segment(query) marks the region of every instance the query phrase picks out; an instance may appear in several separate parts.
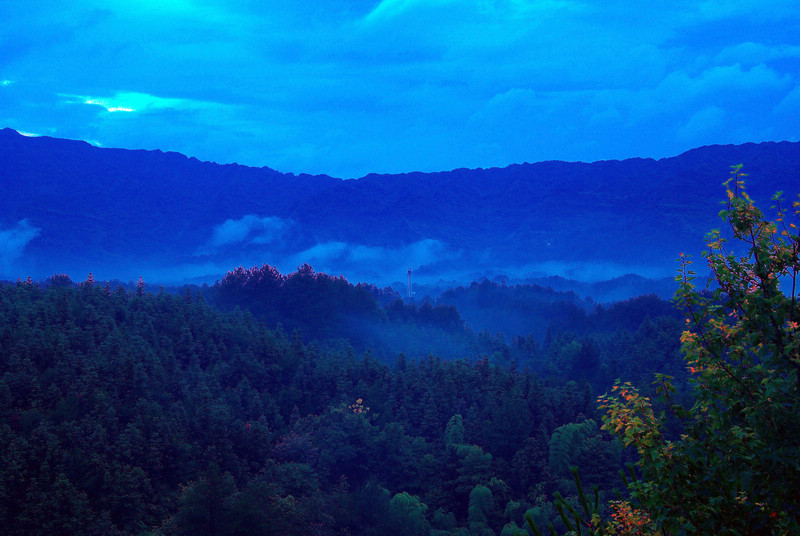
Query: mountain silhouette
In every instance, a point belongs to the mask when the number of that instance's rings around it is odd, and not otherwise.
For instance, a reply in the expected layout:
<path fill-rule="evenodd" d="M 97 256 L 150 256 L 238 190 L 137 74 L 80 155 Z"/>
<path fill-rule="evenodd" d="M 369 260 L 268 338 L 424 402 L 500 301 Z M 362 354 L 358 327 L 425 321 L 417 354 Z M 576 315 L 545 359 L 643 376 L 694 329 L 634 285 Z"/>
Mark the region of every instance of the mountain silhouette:
<path fill-rule="evenodd" d="M 40 279 L 61 271 L 81 280 L 89 271 L 102 278 L 134 279 L 140 275 L 165 282 L 214 280 L 235 266 L 274 265 L 287 272 L 308 261 L 316 270 L 379 283 L 401 280 L 410 266 L 419 278 L 465 280 L 491 272 L 523 277 L 556 275 L 577 279 L 607 279 L 627 273 L 655 276 L 670 275 L 679 252 L 699 254 L 705 233 L 722 223 L 717 217 L 731 165 L 744 164 L 747 188 L 762 209 L 769 209 L 771 195 L 780 190 L 796 196 L 800 164 L 800 142 L 783 142 L 701 147 L 672 158 L 605 161 L 591 163 L 551 161 L 498 168 L 367 176 L 354 180 L 282 173 L 271 169 L 209 163 L 170 152 L 99 148 L 80 141 L 23 136 L 10 128 L 0 130 L 0 178 L 4 187 L 0 205 L 0 278 L 13 279 L 29 275 Z"/>

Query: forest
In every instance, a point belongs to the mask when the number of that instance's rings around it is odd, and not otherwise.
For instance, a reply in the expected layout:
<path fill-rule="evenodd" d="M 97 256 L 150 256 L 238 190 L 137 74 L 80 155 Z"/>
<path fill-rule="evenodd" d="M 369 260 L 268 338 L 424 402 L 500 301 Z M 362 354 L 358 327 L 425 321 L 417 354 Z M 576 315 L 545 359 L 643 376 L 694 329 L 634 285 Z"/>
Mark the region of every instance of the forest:
<path fill-rule="evenodd" d="M 690 258 L 680 257 L 673 303 L 651 295 L 602 305 L 545 287 L 480 281 L 410 303 L 391 290 L 315 272 L 308 264 L 285 276 L 269 265 L 234 269 L 213 285 L 164 288 L 139 279 L 135 285 L 55 274 L 41 282 L 30 278 L 0 284 L 0 524 L 7 535 L 405 535 L 512 536 L 528 534 L 797 534 L 800 527 L 800 435 L 797 375 L 800 362 L 796 277 L 798 272 L 798 201 L 769 220 L 752 204 L 736 174 L 728 187 L 726 218 L 730 233 L 710 235 L 706 261 L 715 283 L 707 288 L 693 272 Z"/>

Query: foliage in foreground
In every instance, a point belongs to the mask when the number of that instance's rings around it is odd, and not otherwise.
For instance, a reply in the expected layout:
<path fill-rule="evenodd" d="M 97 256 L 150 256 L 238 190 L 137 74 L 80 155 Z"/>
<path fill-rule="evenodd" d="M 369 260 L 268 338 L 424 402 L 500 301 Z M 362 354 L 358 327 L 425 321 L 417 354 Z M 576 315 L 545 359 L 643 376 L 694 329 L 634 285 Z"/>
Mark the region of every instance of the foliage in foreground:
<path fill-rule="evenodd" d="M 788 211 L 781 204 L 780 193 L 775 196 L 776 221 L 768 221 L 745 191 L 739 165 L 726 185 L 727 205 L 720 215 L 729 224 L 732 247 L 717 229 L 709 235 L 705 256 L 717 285 L 712 294 L 697 292 L 690 260 L 682 255 L 676 301 L 686 312 L 686 327 L 680 342 L 691 377 L 694 404 L 688 408 L 674 402 L 675 389 L 669 376 L 656 375 L 656 383 L 668 407 L 684 426 L 679 438 L 670 441 L 664 432 L 665 413 L 657 415 L 650 400 L 629 383 L 617 383 L 610 394 L 599 397 L 600 408 L 605 409 L 604 428 L 617 434 L 627 446 L 634 447 L 640 456 L 626 483 L 632 500 L 612 502 L 610 520 L 601 522 L 596 508 L 582 502 L 582 512 L 560 501 L 560 509 L 567 509 L 568 526 L 575 534 L 614 535 L 663 535 L 696 534 L 735 535 L 800 535 L 800 393 L 798 389 L 800 342 L 797 278 L 800 268 L 799 201 Z"/>

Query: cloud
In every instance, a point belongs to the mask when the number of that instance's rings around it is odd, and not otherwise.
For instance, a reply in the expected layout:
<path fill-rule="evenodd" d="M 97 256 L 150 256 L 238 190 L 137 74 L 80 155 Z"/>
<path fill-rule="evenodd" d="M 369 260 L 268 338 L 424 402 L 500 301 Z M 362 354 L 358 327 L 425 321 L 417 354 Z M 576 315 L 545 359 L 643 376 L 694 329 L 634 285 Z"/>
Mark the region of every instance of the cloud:
<path fill-rule="evenodd" d="M 207 244 L 198 249 L 195 255 L 211 255 L 229 246 L 258 245 L 266 245 L 279 240 L 282 236 L 292 225 L 292 221 L 274 217 L 260 217 L 256 215 L 246 215 L 239 219 L 229 219 L 213 228 L 212 235 Z"/>
<path fill-rule="evenodd" d="M 718 22 L 722 19 L 733 18 L 743 18 L 760 23 L 764 21 L 782 21 L 786 17 L 796 12 L 797 5 L 795 0 L 770 0 L 766 2 L 754 2 L 750 0 L 728 0 L 724 1 L 714 0 L 706 0 L 693 5 L 693 15 L 700 20 L 708 20 Z"/>
<path fill-rule="evenodd" d="M 0 268 L 4 272 L 8 272 L 15 261 L 20 258 L 27 244 L 41 233 L 41 229 L 31 225 L 28 219 L 22 219 L 15 225 L 9 228 L 0 228 Z"/>
<path fill-rule="evenodd" d="M 457 281 L 466 281 L 479 279 L 503 266 L 506 273 L 520 278 L 558 276 L 585 282 L 603 281 L 629 273 L 636 273 L 646 277 L 669 277 L 672 273 L 672 267 L 641 265 L 628 265 L 592 260 L 570 262 L 550 261 L 527 264 L 519 264 L 503 260 L 498 266 L 498 260 L 503 254 L 496 251 L 467 251 L 455 250 L 440 240 L 427 239 L 395 247 L 378 247 L 342 242 L 332 242 L 320 243 L 305 250 L 275 261 L 275 265 L 284 273 L 289 273 L 304 263 L 308 263 L 317 271 L 334 275 L 343 274 L 349 279 L 355 281 L 366 281 L 376 284 L 388 284 L 405 279 L 407 269 L 412 268 L 414 281 L 431 283 L 444 280 Z"/>
<path fill-rule="evenodd" d="M 403 261 L 399 264 L 407 264 L 411 266 L 417 266 L 428 263 L 446 252 L 447 246 L 439 240 L 425 239 L 420 241 L 396 248 L 377 247 L 339 242 L 320 243 L 295 255 L 298 260 L 307 259 L 302 262 L 309 262 L 313 261 L 322 262 L 341 261 L 355 263 L 383 262 L 389 259 Z"/>
<path fill-rule="evenodd" d="M 394 248 L 370 246 L 335 241 L 317 244 L 312 247 L 289 256 L 281 262 L 280 268 L 285 271 L 293 270 L 304 263 L 308 263 L 318 271 L 334 274 L 347 274 L 349 278 L 380 283 L 389 283 L 405 275 L 408 268 L 415 270 L 430 264 L 457 260 L 461 254 L 440 241 L 431 239 L 426 239 L 400 246 Z"/>
<path fill-rule="evenodd" d="M 670 268 L 658 267 L 643 265 L 639 266 L 625 265 L 608 262 L 571 262 L 549 261 L 548 262 L 538 263 L 523 266 L 508 268 L 507 271 L 518 277 L 543 277 L 558 276 L 577 281 L 590 283 L 594 282 L 607 281 L 620 276 L 634 273 L 643 277 L 657 279 L 671 276 L 675 272 Z"/>
<path fill-rule="evenodd" d="M 455 0 L 435 0 L 431 1 L 417 0 L 381 0 L 376 7 L 364 17 L 364 21 L 371 23 L 376 23 L 383 20 L 395 18 L 414 10 L 456 6 L 460 3 Z"/>
<path fill-rule="evenodd" d="M 140 268 L 138 272 L 125 274 L 115 273 L 115 277 L 134 279 L 142 274 L 146 280 L 172 284 L 212 282 L 237 266 L 259 266 L 265 263 L 274 266 L 283 274 L 293 273 L 300 266 L 307 263 L 318 272 L 334 275 L 343 275 L 352 282 L 366 282 L 378 285 L 387 285 L 406 280 L 407 269 L 411 268 L 415 283 L 433 284 L 444 281 L 463 283 L 499 274 L 520 279 L 556 276 L 588 283 L 604 281 L 632 273 L 651 278 L 664 278 L 673 275 L 672 267 L 662 265 L 634 265 L 590 260 L 569 262 L 551 261 L 522 264 L 500 259 L 503 253 L 494 251 L 469 251 L 455 250 L 442 241 L 427 239 L 390 248 L 334 241 L 321 243 L 299 252 L 286 252 L 279 249 L 253 250 L 232 249 L 223 251 L 216 257 L 197 258 L 180 263 Z M 233 231 L 232 236 L 242 236 Z"/>
<path fill-rule="evenodd" d="M 765 134 L 785 137 L 793 129 L 788 118 L 775 123 L 776 108 L 799 84 L 796 0 L 677 2 L 631 5 L 620 0 L 345 0 L 331 3 L 194 0 L 129 2 L 92 0 L 9 7 L 0 24 L 0 53 L 4 59 L 2 78 L 18 82 L 1 88 L 0 125 L 62 137 L 99 141 L 103 146 L 171 150 L 222 163 L 236 162 L 294 172 L 325 173 L 341 177 L 359 177 L 371 172 L 432 171 L 552 159 L 588 160 L 632 156 L 669 156 L 688 149 L 678 131 L 702 110 L 717 105 L 727 118 L 718 129 L 707 129 L 700 144 L 725 142 L 734 121 L 746 141 L 760 141 Z"/>
<path fill-rule="evenodd" d="M 508 24 L 516 20 L 529 23 L 534 19 L 553 13 L 566 12 L 579 13 L 585 11 L 583 3 L 570 0 L 505 0 L 490 2 L 482 0 L 381 0 L 362 20 L 367 23 L 376 24 L 406 16 L 418 17 L 420 23 L 434 27 L 441 23 L 448 24 L 454 21 L 463 22 L 467 20 L 486 23 L 493 23 L 501 20 Z M 439 10 L 443 17 L 434 21 L 424 19 L 433 10 Z M 519 28 L 511 27 L 514 32 Z"/>
<path fill-rule="evenodd" d="M 792 59 L 796 59 L 800 58 L 800 46 L 796 45 L 782 45 L 772 46 L 757 42 L 747 41 L 748 42 L 738 43 L 725 48 L 718 53 L 714 59 L 716 63 L 723 65 L 741 64 L 750 67 L 761 64 L 765 64 L 775 60 Z"/>
<path fill-rule="evenodd" d="M 800 84 L 782 99 L 775 109 L 776 118 L 783 118 L 784 122 L 788 118 L 793 118 L 800 117 Z M 787 139 L 797 141 L 799 133 L 795 132 L 794 136 L 785 138 Z"/>
<path fill-rule="evenodd" d="M 709 106 L 694 114 L 685 125 L 678 129 L 678 135 L 689 143 L 702 143 L 702 139 L 707 139 L 708 134 L 719 130 L 725 123 L 726 112 L 718 106 Z"/>
<path fill-rule="evenodd" d="M 212 281 L 221 277 L 228 271 L 238 266 L 259 266 L 265 263 L 276 267 L 284 274 L 291 273 L 304 264 L 310 264 L 316 271 L 334 275 L 345 275 L 349 281 L 388 284 L 405 278 L 407 269 L 411 267 L 415 271 L 426 268 L 438 278 L 449 272 L 444 272 L 438 264 L 460 275 L 458 263 L 463 254 L 450 248 L 444 242 L 428 239 L 395 247 L 380 247 L 335 241 L 320 243 L 301 251 L 288 250 L 277 235 L 293 224 L 280 221 L 265 223 L 269 219 L 247 216 L 237 220 L 229 220 L 215 227 L 213 238 L 195 253 L 194 259 L 185 259 L 179 263 L 152 267 L 127 277 L 144 275 L 145 279 L 168 283 Z M 275 239 L 258 247 L 255 240 L 269 240 L 270 236 Z M 219 242 L 218 248 L 211 245 L 215 240 Z M 255 243 L 257 247 L 243 247 Z"/>
<path fill-rule="evenodd" d="M 68 103 L 100 106 L 109 112 L 142 112 L 162 110 L 205 110 L 217 108 L 223 106 L 217 103 L 180 98 L 166 98 L 144 93 L 130 92 L 117 92 L 113 97 L 95 97 L 64 94 L 57 94 Z"/>

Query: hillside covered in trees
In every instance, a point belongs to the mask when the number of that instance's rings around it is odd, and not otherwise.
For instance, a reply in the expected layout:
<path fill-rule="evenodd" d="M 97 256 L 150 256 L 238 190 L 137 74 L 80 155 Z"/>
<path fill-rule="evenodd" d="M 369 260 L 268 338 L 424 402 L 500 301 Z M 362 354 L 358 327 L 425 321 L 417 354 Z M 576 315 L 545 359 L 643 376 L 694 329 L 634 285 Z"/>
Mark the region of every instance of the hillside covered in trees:
<path fill-rule="evenodd" d="M 723 215 L 730 228 L 710 234 L 707 259 L 714 285 L 699 285 L 689 257 L 681 256 L 674 304 L 651 295 L 603 305 L 548 287 L 480 281 L 413 302 L 404 302 L 395 291 L 317 272 L 308 264 L 287 275 L 270 266 L 233 269 L 212 285 L 171 288 L 86 279 L 78 284 L 65 275 L 0 283 L 0 523 L 5 534 L 216 535 L 269 534 L 518 536 L 549 526 L 552 534 L 632 535 L 735 534 L 791 535 L 800 527 L 797 414 L 800 310 L 797 301 L 799 200 L 789 208 L 776 197 L 776 219 L 766 219 L 743 189 L 737 167 Z"/>
<path fill-rule="evenodd" d="M 309 266 L 285 276 L 268 267 L 232 271 L 214 286 L 174 293 L 117 287 L 89 279 L 76 285 L 63 275 L 42 282 L 22 281 L 0 285 L 0 398 L 3 453 L 0 513 L 7 534 L 49 534 L 58 528 L 69 533 L 126 534 L 309 534 L 479 534 L 482 527 L 498 530 L 511 521 L 521 524 L 526 510 L 543 520 L 552 513 L 551 492 L 572 493 L 568 465 L 593 462 L 587 479 L 607 489 L 620 485 L 615 474 L 624 456 L 620 444 L 599 430 L 594 397 L 620 371 L 628 376 L 668 365 L 680 370 L 676 343 L 660 346 L 657 340 L 676 341 L 681 322 L 656 298 L 643 298 L 592 311 L 565 302 L 550 315 L 572 329 L 554 327 L 545 338 L 516 336 L 510 339 L 468 329 L 453 305 L 405 304 L 389 292 L 316 273 Z M 457 360 L 422 354 L 372 355 L 373 335 L 381 330 L 398 336 L 377 341 L 378 353 L 392 351 L 419 339 L 463 352 Z M 491 283 L 472 286 L 474 292 L 513 292 Z M 340 336 L 358 318 L 348 340 Z M 516 292 L 523 300 L 530 288 Z M 654 314 L 642 321 L 644 310 Z"/>

